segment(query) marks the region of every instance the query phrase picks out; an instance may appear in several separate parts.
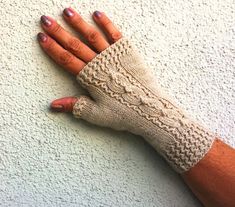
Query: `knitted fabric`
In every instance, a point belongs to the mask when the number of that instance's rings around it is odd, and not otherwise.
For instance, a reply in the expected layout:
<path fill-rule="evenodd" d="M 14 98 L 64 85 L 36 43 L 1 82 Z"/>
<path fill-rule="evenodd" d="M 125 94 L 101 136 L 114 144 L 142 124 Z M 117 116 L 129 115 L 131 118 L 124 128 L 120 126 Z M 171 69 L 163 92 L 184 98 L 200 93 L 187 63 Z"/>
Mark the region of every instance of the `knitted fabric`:
<path fill-rule="evenodd" d="M 89 62 L 77 76 L 78 81 L 90 94 L 92 98 L 81 96 L 74 106 L 73 113 L 77 118 L 81 118 L 98 125 L 112 128 L 118 130 L 125 130 L 144 137 L 169 163 L 177 172 L 181 173 L 187 171 L 203 158 L 210 148 L 215 136 L 193 120 L 166 95 L 161 88 L 157 85 L 151 70 L 143 61 L 135 48 L 128 39 L 122 38 L 105 50 L 99 54 L 90 62 Z"/>

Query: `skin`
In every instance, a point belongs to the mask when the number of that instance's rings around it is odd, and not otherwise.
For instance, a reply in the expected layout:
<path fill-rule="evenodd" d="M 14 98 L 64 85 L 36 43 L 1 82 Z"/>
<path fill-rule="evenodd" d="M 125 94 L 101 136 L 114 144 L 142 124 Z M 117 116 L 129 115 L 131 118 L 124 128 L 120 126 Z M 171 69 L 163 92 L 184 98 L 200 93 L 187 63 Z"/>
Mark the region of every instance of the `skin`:
<path fill-rule="evenodd" d="M 214 142 L 212 147 L 209 152 L 205 155 L 203 159 L 198 162 L 197 165 L 192 168 L 188 171 L 181 175 L 186 183 L 197 197 L 205 206 L 212 207 L 235 207 L 235 150 L 231 147 L 221 141 L 222 140 L 216 139 Z"/>
<path fill-rule="evenodd" d="M 41 16 L 42 27 L 45 33 L 38 33 L 38 39 L 39 43 L 42 48 L 55 62 L 64 67 L 64 69 L 76 76 L 90 60 L 91 61 L 96 55 L 104 50 L 117 41 L 123 36 L 117 28 L 105 14 L 105 13 L 96 11 L 92 14 L 93 19 L 106 36 L 104 36 L 94 27 L 90 25 L 72 8 L 68 8 L 63 11 L 64 20 L 75 29 L 78 33 L 82 35 L 86 41 L 86 44 L 78 38 L 73 36 L 59 25 L 53 18 L 46 16 Z M 224 206 L 229 207 L 235 206 L 235 150 L 218 139 L 217 138 L 212 147 L 202 160 L 189 170 L 181 175 L 183 179 L 200 201 L 206 206 Z M 51 104 L 52 109 L 59 112 L 72 112 L 74 104 L 79 100 L 75 97 L 65 97 L 53 101 Z"/>

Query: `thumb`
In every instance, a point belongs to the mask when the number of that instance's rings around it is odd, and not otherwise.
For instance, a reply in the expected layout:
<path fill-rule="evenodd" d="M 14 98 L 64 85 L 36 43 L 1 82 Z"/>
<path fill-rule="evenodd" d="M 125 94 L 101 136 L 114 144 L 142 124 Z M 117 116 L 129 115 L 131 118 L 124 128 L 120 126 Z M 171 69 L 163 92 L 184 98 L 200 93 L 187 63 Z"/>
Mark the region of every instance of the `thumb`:
<path fill-rule="evenodd" d="M 93 123 L 95 122 L 92 120 L 97 118 L 95 117 L 99 114 L 99 110 L 97 104 L 92 100 L 89 97 L 85 96 L 81 96 L 79 97 L 78 97 L 76 102 L 74 103 L 72 112 L 75 117 L 77 118 L 81 118 Z"/>
<path fill-rule="evenodd" d="M 63 98 L 57 99 L 51 102 L 50 107 L 53 111 L 62 112 L 71 112 L 73 111 L 73 107 L 78 100 L 78 97 L 65 97 Z"/>
<path fill-rule="evenodd" d="M 115 127 L 116 118 L 111 120 L 109 114 L 113 112 L 104 107 L 100 107 L 100 105 L 97 105 L 97 103 L 86 96 L 79 96 L 77 97 L 68 97 L 62 98 L 55 100 L 51 103 L 51 109 L 56 111 L 59 112 L 72 112 L 73 114 L 76 118 L 80 118 L 85 120 L 96 125 L 103 126 L 107 126 L 118 129 L 118 127 Z"/>
<path fill-rule="evenodd" d="M 76 97 L 66 97 L 54 100 L 51 104 L 50 106 L 52 110 L 59 112 L 72 112 L 75 117 L 77 118 L 81 118 L 93 123 L 96 123 L 97 116 L 99 116 L 99 111 L 98 107 L 95 102 L 88 97 L 86 96 L 80 96 Z"/>
<path fill-rule="evenodd" d="M 52 110 L 59 112 L 71 112 L 76 118 L 80 118 L 85 120 L 96 125 L 113 128 L 114 129 L 120 130 L 124 130 L 125 126 L 120 126 L 120 124 L 117 124 L 123 121 L 122 116 L 120 120 L 120 118 L 117 113 L 112 110 L 114 109 L 111 109 L 102 105 L 98 104 L 90 98 L 82 95 L 83 96 L 73 97 L 66 97 L 54 100 L 51 104 L 50 106 Z"/>

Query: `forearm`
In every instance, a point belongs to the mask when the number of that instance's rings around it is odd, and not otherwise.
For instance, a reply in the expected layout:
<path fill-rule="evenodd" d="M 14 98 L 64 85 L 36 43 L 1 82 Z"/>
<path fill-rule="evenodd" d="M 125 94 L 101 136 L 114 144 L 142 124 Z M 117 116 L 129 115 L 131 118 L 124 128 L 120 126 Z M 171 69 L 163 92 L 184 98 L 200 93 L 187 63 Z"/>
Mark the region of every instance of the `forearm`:
<path fill-rule="evenodd" d="M 213 144 L 212 147 L 202 160 L 201 160 L 193 167 L 188 171 L 182 174 L 184 180 L 193 192 L 198 198 L 205 206 L 221 207 L 222 206 L 230 207 L 235 207 L 235 156 L 235 150 L 229 146 L 218 139 L 216 139 Z"/>
<path fill-rule="evenodd" d="M 65 30 L 51 18 L 47 16 L 42 16 L 41 19 L 42 26 L 47 34 L 39 33 L 38 38 L 40 44 L 44 51 L 54 60 L 68 71 L 77 76 L 78 82 L 89 92 L 91 96 L 68 97 L 64 99 L 55 100 L 52 104 L 52 108 L 61 111 L 70 111 L 78 118 L 84 119 L 94 124 L 108 127 L 119 130 L 125 130 L 143 136 L 169 163 L 176 171 L 180 173 L 188 185 L 203 203 L 207 206 L 235 206 L 234 201 L 231 196 L 235 194 L 235 180 L 234 176 L 235 172 L 235 153 L 233 149 L 217 140 L 212 144 L 215 136 L 193 121 L 163 93 L 162 89 L 156 85 L 156 80 L 151 73 L 149 67 L 145 65 L 135 47 L 128 41 L 122 38 L 122 35 L 105 14 L 98 11 L 94 12 L 93 18 L 106 34 L 107 38 L 110 40 L 111 46 L 99 31 L 85 22 L 80 15 L 70 8 L 66 8 L 63 13 L 64 19 L 76 29 L 92 47 L 83 43 L 79 38 L 74 37 Z"/>

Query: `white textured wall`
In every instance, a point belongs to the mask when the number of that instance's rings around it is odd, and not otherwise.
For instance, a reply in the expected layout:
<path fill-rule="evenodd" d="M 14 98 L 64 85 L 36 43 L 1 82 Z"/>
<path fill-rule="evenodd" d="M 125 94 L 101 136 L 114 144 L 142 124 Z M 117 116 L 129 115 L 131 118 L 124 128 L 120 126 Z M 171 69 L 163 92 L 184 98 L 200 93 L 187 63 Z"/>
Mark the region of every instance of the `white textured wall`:
<path fill-rule="evenodd" d="M 0 43 L 1 47 L 0 94 L 0 206 L 93 206 L 145 206 L 192 207 L 201 205 L 188 189 L 177 174 L 173 172 L 157 153 L 140 138 L 126 133 L 115 132 L 111 130 L 99 128 L 82 121 L 78 121 L 67 114 L 59 114 L 51 113 L 48 109 L 49 102 L 56 98 L 80 93 L 81 91 L 74 78 L 65 72 L 46 57 L 40 49 L 36 41 L 36 33 L 40 31 L 39 18 L 42 14 L 51 15 L 64 24 L 60 15 L 64 7 L 71 6 L 77 9 L 85 18 L 91 22 L 90 13 L 95 10 L 105 11 L 119 26 L 125 35 L 131 37 L 136 43 L 148 62 L 155 70 L 159 81 L 166 90 L 178 99 L 181 104 L 198 119 L 205 123 L 208 127 L 216 132 L 228 143 L 235 147 L 235 26 L 235 4 L 233 0 L 177 0 L 173 1 L 159 0 L 126 1 L 84 0 L 72 1 L 50 0 L 0 0 Z"/>

